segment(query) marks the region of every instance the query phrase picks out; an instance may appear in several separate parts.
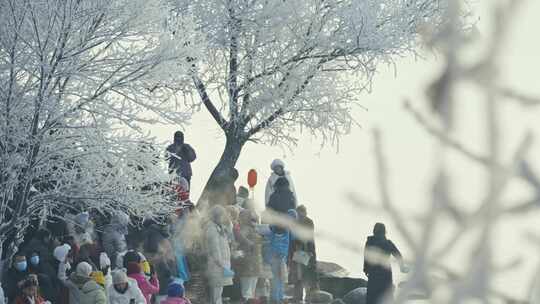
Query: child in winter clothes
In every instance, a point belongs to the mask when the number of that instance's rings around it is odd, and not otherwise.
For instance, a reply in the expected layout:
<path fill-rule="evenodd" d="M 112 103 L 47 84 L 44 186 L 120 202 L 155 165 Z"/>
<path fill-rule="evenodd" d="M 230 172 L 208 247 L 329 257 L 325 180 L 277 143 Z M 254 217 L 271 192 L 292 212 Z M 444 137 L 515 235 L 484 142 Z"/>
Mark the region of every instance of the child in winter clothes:
<path fill-rule="evenodd" d="M 22 294 L 18 296 L 15 300 L 15 304 L 43 304 L 47 302 L 39 295 L 38 288 L 38 278 L 34 275 L 30 275 L 24 280 L 20 282 L 18 286 L 22 290 Z"/>
<path fill-rule="evenodd" d="M 184 297 L 184 288 L 183 286 L 180 282 L 174 281 L 168 285 L 167 294 L 167 298 L 160 303 L 163 304 L 190 304 L 192 303 L 188 299 Z"/>
<path fill-rule="evenodd" d="M 137 284 L 143 294 L 143 295 L 146 300 L 146 304 L 151 304 L 151 296 L 154 294 L 158 294 L 160 289 L 159 280 L 156 273 L 152 273 L 149 281 L 145 275 L 142 271 L 140 264 L 133 262 L 129 262 L 127 266 L 127 276 L 137 281 Z"/>
<path fill-rule="evenodd" d="M 269 252 L 266 258 L 269 258 L 273 276 L 271 285 L 272 293 L 272 300 L 276 303 L 283 303 L 285 295 L 285 285 L 287 282 L 288 277 L 287 260 L 289 253 L 289 245 L 291 237 L 291 232 L 284 228 L 276 226 L 272 226 L 270 236 L 269 234 L 270 241 Z M 296 210 L 292 209 L 287 212 L 288 216 L 296 220 L 297 216 Z"/>

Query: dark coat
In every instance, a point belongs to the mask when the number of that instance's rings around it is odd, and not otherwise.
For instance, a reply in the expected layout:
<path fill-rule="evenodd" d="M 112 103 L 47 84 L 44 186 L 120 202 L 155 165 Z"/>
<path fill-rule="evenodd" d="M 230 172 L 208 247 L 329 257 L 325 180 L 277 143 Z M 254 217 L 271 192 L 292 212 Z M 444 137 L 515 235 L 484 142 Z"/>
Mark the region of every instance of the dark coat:
<path fill-rule="evenodd" d="M 239 244 L 239 249 L 244 252 L 244 258 L 239 259 L 237 268 L 239 277 L 259 277 L 262 271 L 262 237 L 257 232 L 253 225 L 243 223 L 240 227 L 240 230 L 237 235 L 237 240 Z"/>
<path fill-rule="evenodd" d="M 317 268 L 316 270 L 317 259 L 315 241 L 313 240 L 309 240 L 305 241 L 294 237 L 291 242 L 290 259 L 294 256 L 294 252 L 299 250 L 304 251 L 310 254 L 311 258 L 307 266 L 299 264 L 293 262 L 290 271 L 290 282 L 305 281 L 311 284 L 315 284 L 317 281 Z M 298 224 L 307 229 L 314 235 L 314 222 L 308 217 L 306 217 L 298 220 Z"/>
<path fill-rule="evenodd" d="M 271 194 L 267 208 L 277 212 L 286 214 L 288 210 L 296 208 L 296 200 L 293 192 L 288 189 L 280 188 Z"/>
<path fill-rule="evenodd" d="M 185 178 L 189 181 L 192 175 L 192 169 L 191 164 L 196 158 L 196 154 L 194 149 L 189 145 L 184 143 L 177 152 L 177 145 L 173 144 L 169 145 L 166 150 L 168 153 L 167 157 L 169 161 L 169 173 L 175 172 L 179 175 Z"/>
<path fill-rule="evenodd" d="M 383 237 L 370 236 L 367 240 L 364 252 L 369 252 L 373 250 L 376 250 L 378 254 L 382 254 L 382 259 L 379 259 L 380 264 L 373 264 L 365 258 L 364 263 L 364 271 L 368 277 L 367 300 L 367 304 L 377 304 L 386 293 L 392 293 L 393 288 L 392 283 L 392 273 L 390 261 L 390 256 L 393 256 L 401 260 L 401 254 L 393 242 Z"/>
<path fill-rule="evenodd" d="M 37 252 L 40 256 L 40 260 L 49 263 L 53 261 L 53 258 L 52 253 L 54 249 L 53 247 L 46 243 L 36 238 L 32 238 L 24 247 L 23 250 L 29 258 L 32 253 Z"/>
<path fill-rule="evenodd" d="M 14 303 L 17 296 L 21 295 L 21 291 L 18 287 L 17 284 L 28 276 L 29 272 L 28 271 L 20 272 L 12 267 L 4 274 L 3 279 L 2 286 L 4 290 L 5 297 L 9 298 L 7 303 Z"/>
<path fill-rule="evenodd" d="M 29 273 L 37 274 L 40 287 L 40 294 L 47 300 L 53 303 L 57 302 L 60 290 L 60 286 L 56 279 L 57 277 L 57 273 L 54 269 L 54 267 L 47 262 L 43 261 L 39 261 L 41 262 L 36 266 L 29 264 Z"/>

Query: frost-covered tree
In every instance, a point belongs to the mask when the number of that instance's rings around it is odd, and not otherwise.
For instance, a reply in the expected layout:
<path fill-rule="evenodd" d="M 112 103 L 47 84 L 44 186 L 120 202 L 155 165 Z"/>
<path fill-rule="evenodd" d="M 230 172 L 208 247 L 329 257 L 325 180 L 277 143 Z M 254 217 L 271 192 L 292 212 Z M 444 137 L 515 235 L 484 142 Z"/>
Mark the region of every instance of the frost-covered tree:
<path fill-rule="evenodd" d="M 152 141 L 140 132 L 136 123 L 163 121 L 178 123 L 185 119 L 185 115 L 171 108 L 170 96 L 164 92 L 151 89 L 154 83 L 171 77 L 187 73 L 175 58 L 189 54 L 186 42 L 181 39 L 190 35 L 163 35 L 163 14 L 169 10 L 158 1 L 136 0 L 0 0 L 0 243 L 23 233 L 31 219 L 54 211 L 54 215 L 60 216 L 71 207 L 94 209 L 106 212 L 120 209 L 138 215 L 166 206 L 159 189 L 147 186 L 166 179 L 150 147 Z M 130 131 L 124 131 L 120 126 L 128 126 Z"/>
<path fill-rule="evenodd" d="M 225 134 L 226 142 L 224 152 L 210 179 L 223 175 L 235 165 L 247 141 L 294 146 L 299 132 L 307 132 L 320 137 L 324 141 L 333 143 L 350 130 L 354 120 L 351 110 L 358 101 L 361 93 L 368 88 L 379 63 L 392 63 L 393 58 L 414 53 L 418 31 L 426 24 L 438 27 L 444 18 L 445 2 L 438 0 L 382 0 L 366 1 L 344 0 L 294 1 L 238 0 L 169 0 L 176 8 L 176 16 L 188 17 L 194 21 L 206 45 L 205 51 L 190 59 L 194 67 L 192 75 L 193 91 L 201 98 L 195 98 L 192 105 L 196 109 L 203 105 Z"/>

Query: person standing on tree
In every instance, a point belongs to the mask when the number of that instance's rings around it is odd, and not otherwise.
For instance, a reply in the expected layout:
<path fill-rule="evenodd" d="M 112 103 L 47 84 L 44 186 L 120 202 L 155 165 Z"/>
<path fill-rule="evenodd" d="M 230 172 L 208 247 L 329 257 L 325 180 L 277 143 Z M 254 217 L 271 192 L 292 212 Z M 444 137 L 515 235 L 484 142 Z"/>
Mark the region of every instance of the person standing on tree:
<path fill-rule="evenodd" d="M 367 295 L 367 304 L 377 304 L 381 303 L 385 297 L 392 298 L 393 294 L 392 271 L 390 261 L 390 256 L 394 256 L 398 261 L 402 272 L 408 272 L 404 264 L 401 253 L 392 241 L 386 238 L 386 229 L 384 224 L 380 223 L 376 223 L 373 230 L 373 235 L 368 238 L 365 247 L 364 271 L 368 278 Z"/>
<path fill-rule="evenodd" d="M 196 158 L 196 154 L 194 149 L 188 144 L 184 143 L 184 133 L 180 131 L 174 132 L 174 140 L 173 144 L 169 145 L 166 150 L 168 155 L 166 156 L 169 161 L 169 173 L 173 173 L 173 172 L 187 180 L 189 185 L 191 185 L 192 169 L 191 164 Z"/>
<path fill-rule="evenodd" d="M 290 191 L 292 192 L 296 201 L 297 201 L 297 197 L 293 181 L 289 172 L 285 170 L 285 163 L 279 159 L 275 159 L 271 164 L 272 173 L 269 178 L 266 185 L 265 192 L 265 205 L 268 205 L 271 195 L 275 192 L 276 188 L 275 189 L 275 184 L 278 179 L 283 178 L 287 179 Z"/>

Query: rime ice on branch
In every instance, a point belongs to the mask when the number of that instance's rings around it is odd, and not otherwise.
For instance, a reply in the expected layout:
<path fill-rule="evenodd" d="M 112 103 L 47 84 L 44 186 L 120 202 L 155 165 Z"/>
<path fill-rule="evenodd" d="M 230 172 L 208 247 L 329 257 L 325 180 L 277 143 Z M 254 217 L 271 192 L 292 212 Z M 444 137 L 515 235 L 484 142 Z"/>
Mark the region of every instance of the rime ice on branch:
<path fill-rule="evenodd" d="M 176 18 L 190 18 L 195 24 L 207 49 L 189 60 L 193 65 L 191 91 L 201 97 L 190 100 L 194 109 L 204 106 L 226 135 L 226 145 L 221 160 L 213 172 L 211 180 L 223 175 L 235 165 L 246 142 L 250 141 L 295 146 L 298 132 L 307 132 L 321 137 L 324 142 L 337 143 L 339 136 L 347 133 L 354 122 L 351 109 L 358 104 L 359 93 L 369 89 L 372 77 L 379 63 L 391 63 L 394 57 L 414 53 L 418 30 L 427 24 L 436 28 L 441 24 L 447 2 L 438 0 L 408 1 L 377 0 L 373 1 L 336 0 L 314 1 L 249 1 L 227 0 L 169 0 L 174 9 Z"/>
<path fill-rule="evenodd" d="M 169 76 L 161 71 L 166 68 L 171 73 L 185 74 L 187 70 L 175 58 L 189 54 L 185 41 L 164 34 L 162 16 L 169 11 L 158 1 L 105 0 L 85 1 L 64 0 L 52 1 L 29 1 L 7 0 L 0 3 L 0 240 L 5 241 L 8 235 L 13 242 L 14 249 L 32 218 L 44 217 L 51 213 L 60 216 L 71 207 L 90 209 L 94 208 L 104 212 L 121 208 L 132 214 L 142 215 L 143 210 L 150 211 L 164 207 L 158 188 L 147 186 L 167 179 L 159 166 L 149 138 L 140 132 L 137 122 L 160 122 L 181 123 L 187 116 L 171 107 L 171 94 L 151 90 L 155 83 L 167 81 Z M 134 132 L 120 131 L 119 126 L 129 126 Z"/>

